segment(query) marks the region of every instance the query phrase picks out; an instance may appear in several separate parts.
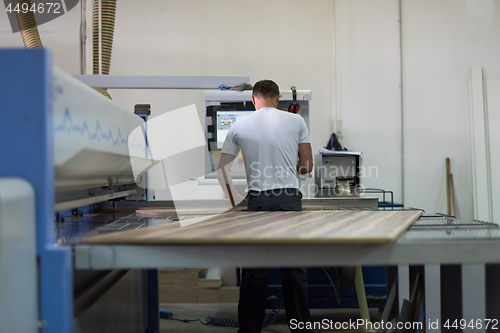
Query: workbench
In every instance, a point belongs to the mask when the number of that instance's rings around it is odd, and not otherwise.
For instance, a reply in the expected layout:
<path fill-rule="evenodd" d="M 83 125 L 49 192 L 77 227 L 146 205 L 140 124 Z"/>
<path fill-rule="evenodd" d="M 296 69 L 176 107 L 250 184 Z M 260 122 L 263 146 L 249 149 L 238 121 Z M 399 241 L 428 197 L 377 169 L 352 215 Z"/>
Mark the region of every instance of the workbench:
<path fill-rule="evenodd" d="M 396 266 L 399 274 L 399 300 L 401 305 L 404 298 L 409 299 L 410 292 L 411 270 L 412 266 L 422 266 L 424 271 L 426 320 L 441 320 L 441 307 L 454 307 L 461 313 L 464 319 L 493 318 L 499 314 L 499 309 L 494 300 L 500 298 L 500 288 L 491 284 L 499 275 L 498 265 L 486 265 L 500 262 L 500 231 L 497 224 L 458 220 L 454 218 L 441 215 L 424 214 L 393 243 L 377 244 L 312 244 L 212 245 L 146 245 L 95 245 L 79 244 L 73 246 L 75 257 L 75 267 L 79 269 L 145 269 L 157 267 L 233 267 L 242 266 L 275 267 L 294 266 L 317 267 L 344 266 L 366 266 L 379 265 Z M 461 276 L 455 276 L 455 280 L 449 279 L 448 283 L 462 289 L 454 292 L 461 295 L 459 302 L 463 307 L 458 310 L 455 296 L 445 291 L 442 299 L 441 274 L 447 274 L 448 265 L 461 265 Z M 129 223 L 131 230 L 140 224 L 155 224 L 168 223 L 169 218 L 144 218 L 131 214 L 119 223 Z M 486 295 L 487 282 L 491 285 Z M 462 280 L 463 288 L 456 280 Z M 486 303 L 490 305 L 487 313 Z"/>

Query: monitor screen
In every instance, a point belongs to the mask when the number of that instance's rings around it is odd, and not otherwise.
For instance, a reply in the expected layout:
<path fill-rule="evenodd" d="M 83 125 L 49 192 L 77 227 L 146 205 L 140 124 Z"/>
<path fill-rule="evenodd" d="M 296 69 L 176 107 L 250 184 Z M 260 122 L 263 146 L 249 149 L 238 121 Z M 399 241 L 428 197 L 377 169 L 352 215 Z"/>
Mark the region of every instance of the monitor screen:
<path fill-rule="evenodd" d="M 233 123 L 253 113 L 255 111 L 217 111 L 216 115 L 217 119 L 217 147 L 218 149 L 222 148 L 228 132 L 231 127 Z"/>

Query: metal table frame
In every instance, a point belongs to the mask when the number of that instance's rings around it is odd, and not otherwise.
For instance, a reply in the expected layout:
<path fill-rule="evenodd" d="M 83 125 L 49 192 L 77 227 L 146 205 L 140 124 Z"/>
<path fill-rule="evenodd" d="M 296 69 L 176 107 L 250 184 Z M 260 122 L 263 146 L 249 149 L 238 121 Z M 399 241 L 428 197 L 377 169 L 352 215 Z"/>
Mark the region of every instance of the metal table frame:
<path fill-rule="evenodd" d="M 312 267 L 335 266 L 378 265 L 428 265 L 451 264 L 475 264 L 496 263 L 500 262 L 500 240 L 484 241 L 430 242 L 412 243 L 399 241 L 393 244 L 375 245 L 267 245 L 263 246 L 253 245 L 91 245 L 74 245 L 75 267 L 79 269 L 111 269 L 138 268 L 143 269 L 159 267 L 228 267 L 245 266 L 249 267 L 306 266 Z"/>
<path fill-rule="evenodd" d="M 182 246 L 178 245 L 78 245 L 74 246 L 75 267 L 83 269 L 108 269 L 170 267 L 234 267 L 238 266 L 261 267 L 307 266 L 311 267 L 340 266 L 398 265 L 399 305 L 404 298 L 410 299 L 409 265 L 425 265 L 425 304 L 426 320 L 441 322 L 440 264 L 462 264 L 462 280 L 465 286 L 477 286 L 473 291 L 464 287 L 463 299 L 468 301 L 463 303 L 463 317 L 468 322 L 472 319 L 486 318 L 485 263 L 500 263 L 500 239 L 476 241 L 422 241 L 418 242 L 399 239 L 396 243 L 376 245 L 268 245 L 264 246 L 246 245 L 203 246 L 195 245 Z M 474 330 L 474 332 L 485 332 L 484 328 Z M 435 331 L 440 333 L 441 327 Z"/>

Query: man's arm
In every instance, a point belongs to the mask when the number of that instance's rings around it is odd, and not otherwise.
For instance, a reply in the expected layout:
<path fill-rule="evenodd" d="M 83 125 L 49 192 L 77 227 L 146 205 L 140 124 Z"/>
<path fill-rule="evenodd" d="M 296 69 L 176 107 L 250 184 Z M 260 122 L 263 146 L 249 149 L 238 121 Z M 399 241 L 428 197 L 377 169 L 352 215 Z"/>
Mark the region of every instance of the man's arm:
<path fill-rule="evenodd" d="M 242 201 L 246 201 L 246 199 L 239 194 L 237 192 L 230 176 L 230 170 L 233 163 L 235 159 L 235 156 L 229 154 L 221 153 L 221 157 L 219 161 L 219 167 L 217 171 L 217 177 L 219 182 L 224 192 L 230 200 L 233 206 L 238 205 Z"/>
<path fill-rule="evenodd" d="M 297 170 L 298 174 L 306 174 L 312 172 L 313 168 L 313 160 L 312 149 L 310 143 L 300 143 L 299 146 L 299 153 L 298 151 L 299 160 L 297 166 Z"/>

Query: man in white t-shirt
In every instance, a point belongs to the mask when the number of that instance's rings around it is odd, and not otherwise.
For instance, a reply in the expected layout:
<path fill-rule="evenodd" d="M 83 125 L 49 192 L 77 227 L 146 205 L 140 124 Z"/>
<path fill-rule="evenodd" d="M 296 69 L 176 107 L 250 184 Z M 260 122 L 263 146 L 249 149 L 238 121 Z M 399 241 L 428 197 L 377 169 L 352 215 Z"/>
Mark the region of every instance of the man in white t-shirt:
<path fill-rule="evenodd" d="M 303 118 L 299 115 L 276 109 L 280 98 L 279 87 L 272 80 L 261 80 L 254 85 L 252 99 L 256 112 L 236 122 L 231 126 L 223 146 L 219 163 L 218 178 L 222 188 L 231 201 L 235 205 L 246 199 L 237 193 L 229 175 L 232 163 L 241 150 L 245 166 L 247 182 L 248 211 L 302 211 L 299 174 L 311 173 L 313 166 L 313 158 L 307 127 Z M 270 269 L 250 269 L 244 268 L 240 288 L 240 298 L 238 306 L 239 333 L 261 332 L 264 317 Z M 309 322 L 309 310 L 307 292 L 306 270 L 302 268 L 281 268 L 281 275 L 286 313 L 289 321 L 294 319 L 298 322 Z M 301 330 L 291 330 L 296 333 Z"/>

